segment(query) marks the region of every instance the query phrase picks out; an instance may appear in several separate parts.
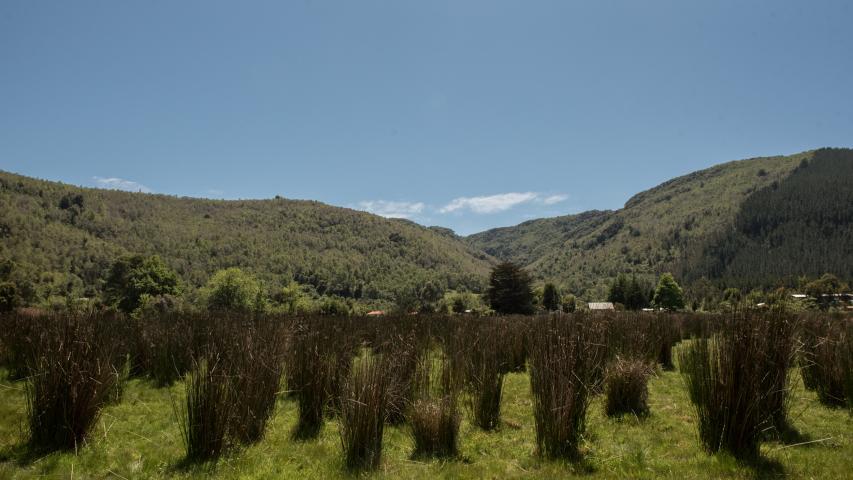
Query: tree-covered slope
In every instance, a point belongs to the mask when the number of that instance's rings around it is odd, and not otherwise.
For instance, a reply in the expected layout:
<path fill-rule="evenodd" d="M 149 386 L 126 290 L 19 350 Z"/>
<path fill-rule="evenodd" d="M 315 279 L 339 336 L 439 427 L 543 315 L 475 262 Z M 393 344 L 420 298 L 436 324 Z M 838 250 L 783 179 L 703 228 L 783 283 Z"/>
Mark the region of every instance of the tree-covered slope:
<path fill-rule="evenodd" d="M 679 267 L 683 279 L 692 280 L 704 277 L 719 280 L 727 286 L 748 287 L 755 285 L 795 284 L 800 276 L 814 277 L 828 271 L 843 279 L 853 279 L 853 151 L 840 149 L 824 149 L 815 152 L 812 158 L 804 162 L 787 177 L 762 188 L 745 199 L 736 215 L 732 226 L 700 240 L 689 247 Z"/>
<path fill-rule="evenodd" d="M 846 149 L 824 149 L 790 156 L 765 157 L 726 163 L 673 179 L 631 198 L 622 209 L 529 221 L 514 227 L 491 230 L 466 237 L 468 244 L 500 259 L 516 261 L 528 267 L 540 279 L 553 280 L 588 298 L 602 298 L 611 279 L 622 272 L 648 276 L 673 268 L 683 279 L 694 280 L 704 277 L 722 281 L 738 275 L 744 280 L 737 286 L 758 287 L 778 278 L 827 271 L 848 276 L 853 257 L 835 254 L 848 251 L 841 246 L 849 236 L 849 197 L 853 184 L 850 166 L 853 162 L 853 151 Z M 729 239 L 729 233 L 738 228 L 750 228 L 757 220 L 763 227 L 753 233 L 750 241 Z M 761 264 L 750 261 L 768 242 L 775 242 L 772 250 L 764 251 Z M 816 243 L 810 254 L 796 256 L 796 252 L 810 243 Z M 835 172 L 836 178 L 831 184 L 824 183 L 829 171 Z M 765 226 L 760 220 L 768 215 L 775 220 Z M 802 202 L 814 206 L 804 209 L 793 208 Z M 814 217 L 814 210 L 825 209 L 822 215 Z M 708 241 L 723 242 L 724 246 L 718 247 Z M 826 187 L 833 189 L 828 197 Z M 809 166 L 800 168 L 804 160 Z M 819 255 L 822 261 L 813 261 Z"/>
<path fill-rule="evenodd" d="M 479 289 L 483 286 L 490 265 L 488 257 L 464 244 L 460 239 L 402 220 L 386 219 L 370 214 L 311 201 L 274 200 L 223 201 L 83 188 L 0 172 L 0 259 L 13 259 L 19 279 L 23 278 L 37 297 L 95 294 L 101 292 L 103 279 L 111 262 L 127 253 L 158 254 L 176 271 L 189 291 L 201 286 L 216 270 L 234 266 L 250 270 L 272 288 L 295 279 L 301 283 L 314 285 L 320 293 L 369 298 L 390 298 L 397 289 L 429 280 L 448 288 Z"/>

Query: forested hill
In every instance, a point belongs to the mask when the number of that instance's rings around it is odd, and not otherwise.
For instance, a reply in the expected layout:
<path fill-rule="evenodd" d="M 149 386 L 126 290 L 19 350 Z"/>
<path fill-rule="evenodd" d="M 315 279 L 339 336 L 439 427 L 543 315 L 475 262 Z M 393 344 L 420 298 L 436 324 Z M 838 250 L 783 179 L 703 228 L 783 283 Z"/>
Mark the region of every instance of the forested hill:
<path fill-rule="evenodd" d="M 315 202 L 281 199 L 241 201 L 209 200 L 83 188 L 0 172 L 0 260 L 13 260 L 15 280 L 32 303 L 50 297 L 98 296 L 109 268 L 116 259 L 128 254 L 158 255 L 175 270 L 189 293 L 204 284 L 216 270 L 236 266 L 255 274 L 272 291 L 293 280 L 314 287 L 318 293 L 357 298 L 392 300 L 397 292 L 431 283 L 444 289 L 481 290 L 496 259 L 512 260 L 528 268 L 537 279 L 551 281 L 587 299 L 603 299 L 611 280 L 620 273 L 635 274 L 649 282 L 662 271 L 672 271 L 696 298 L 702 286 L 752 288 L 795 284 L 799 277 L 833 273 L 847 281 L 853 280 L 853 149 L 823 149 L 790 156 L 768 157 L 729 162 L 671 180 L 631 198 L 622 209 L 540 219 L 460 238 L 447 229 L 416 224 Z"/>
<path fill-rule="evenodd" d="M 620 210 L 587 212 L 582 214 L 528 221 L 517 226 L 490 230 L 465 238 L 471 246 L 501 259 L 516 261 L 529 268 L 538 279 L 554 281 L 587 298 L 604 298 L 607 285 L 618 273 L 634 273 L 647 278 L 669 269 L 690 287 L 703 278 L 717 286 L 760 287 L 768 288 L 782 284 L 792 285 L 801 275 L 816 276 L 828 271 L 846 279 L 853 277 L 853 149 L 822 149 L 790 156 L 766 157 L 726 163 L 674 179 L 634 196 Z"/>
<path fill-rule="evenodd" d="M 32 287 L 37 297 L 99 294 L 109 266 L 119 257 L 128 253 L 157 254 L 176 271 L 189 291 L 204 284 L 216 270 L 236 266 L 252 272 L 271 289 L 293 280 L 315 286 L 318 292 L 360 298 L 391 298 L 397 289 L 430 281 L 445 288 L 482 289 L 490 267 L 490 258 L 464 244 L 459 238 L 403 220 L 387 219 L 363 212 L 313 202 L 282 199 L 233 201 L 181 198 L 161 195 L 83 188 L 0 172 L 0 259 L 13 259 L 17 277 Z"/>

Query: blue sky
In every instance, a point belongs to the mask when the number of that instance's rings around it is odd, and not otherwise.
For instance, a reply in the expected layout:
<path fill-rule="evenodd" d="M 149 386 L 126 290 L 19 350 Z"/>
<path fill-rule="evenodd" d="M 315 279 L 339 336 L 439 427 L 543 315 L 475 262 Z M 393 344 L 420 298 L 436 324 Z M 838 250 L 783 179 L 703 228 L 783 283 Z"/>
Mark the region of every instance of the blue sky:
<path fill-rule="evenodd" d="M 276 195 L 327 202 L 449 227 L 464 234 L 544 216 L 621 207 L 630 195 L 678 175 L 732 159 L 791 153 L 822 146 L 853 146 L 853 2 L 845 1 L 445 1 L 190 1 L 116 2 L 7 0 L 0 3 L 0 169 L 75 184 L 218 198 L 268 198 Z"/>

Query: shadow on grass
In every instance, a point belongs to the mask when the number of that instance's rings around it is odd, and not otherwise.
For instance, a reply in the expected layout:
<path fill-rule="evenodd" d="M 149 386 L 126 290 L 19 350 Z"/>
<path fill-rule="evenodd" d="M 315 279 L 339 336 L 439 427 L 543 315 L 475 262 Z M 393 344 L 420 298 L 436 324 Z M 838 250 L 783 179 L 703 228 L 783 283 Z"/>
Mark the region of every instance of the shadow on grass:
<path fill-rule="evenodd" d="M 784 445 L 802 445 L 808 447 L 815 445 L 816 444 L 810 442 L 814 439 L 810 435 L 802 433 L 794 427 L 789 424 L 787 424 L 779 428 L 774 428 L 766 434 L 768 440 L 778 441 Z"/>
<path fill-rule="evenodd" d="M 751 478 L 758 479 L 765 479 L 776 478 L 786 476 L 786 472 L 782 463 L 777 460 L 768 458 L 764 456 L 758 456 L 757 458 L 746 460 L 741 460 L 740 463 L 750 469 L 751 473 Z"/>
<path fill-rule="evenodd" d="M 597 470 L 591 458 L 585 455 L 581 455 L 580 457 L 571 459 L 541 459 L 540 462 L 548 462 L 559 465 L 563 467 L 574 475 L 587 476 L 595 474 Z"/>
<path fill-rule="evenodd" d="M 575 475 L 587 476 L 595 474 L 597 470 L 595 466 L 594 453 L 587 450 L 579 452 L 575 455 L 565 458 L 553 458 L 540 455 L 539 452 L 534 452 L 534 456 L 540 466 L 546 464 L 559 465 Z"/>
<path fill-rule="evenodd" d="M 22 442 L 17 444 L 4 447 L 0 451 L 0 463 L 13 463 L 19 467 L 28 467 L 52 455 L 70 454 L 75 455 L 75 449 L 53 448 L 44 447 L 40 448 L 33 447 L 29 442 Z"/>
<path fill-rule="evenodd" d="M 608 414 L 605 410 L 604 414 L 607 419 L 618 424 L 636 425 L 638 426 L 643 424 L 651 417 L 651 413 L 649 410 L 637 412 L 631 410 L 627 411 L 621 411 Z"/>
<path fill-rule="evenodd" d="M 219 459 L 206 459 L 208 460 L 194 459 L 185 457 L 180 460 L 170 465 L 167 470 L 171 474 L 203 473 L 206 476 L 212 476 L 218 464 Z"/>
<path fill-rule="evenodd" d="M 13 462 L 19 466 L 29 466 L 36 460 L 42 457 L 44 454 L 40 455 L 27 444 L 25 443 L 19 443 L 19 444 L 3 447 L 5 448 L 0 449 L 0 463 L 6 463 Z"/>

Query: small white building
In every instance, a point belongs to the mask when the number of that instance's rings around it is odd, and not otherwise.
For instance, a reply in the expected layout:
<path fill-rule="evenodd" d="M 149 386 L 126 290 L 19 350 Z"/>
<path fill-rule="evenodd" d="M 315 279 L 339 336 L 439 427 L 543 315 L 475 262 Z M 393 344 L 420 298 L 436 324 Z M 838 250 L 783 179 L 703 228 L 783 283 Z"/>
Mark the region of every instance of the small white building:
<path fill-rule="evenodd" d="M 614 304 L 611 302 L 592 302 L 587 304 L 590 310 L 615 310 Z"/>

